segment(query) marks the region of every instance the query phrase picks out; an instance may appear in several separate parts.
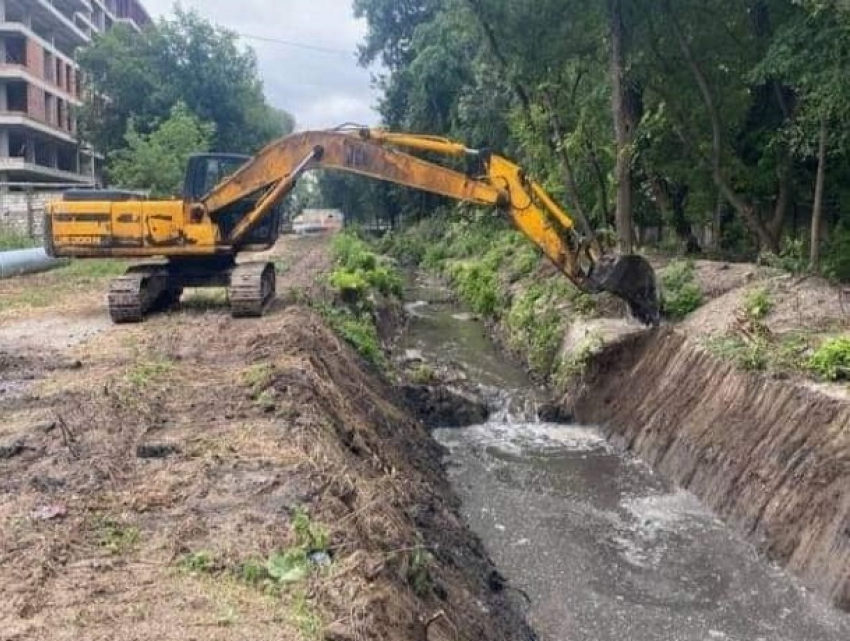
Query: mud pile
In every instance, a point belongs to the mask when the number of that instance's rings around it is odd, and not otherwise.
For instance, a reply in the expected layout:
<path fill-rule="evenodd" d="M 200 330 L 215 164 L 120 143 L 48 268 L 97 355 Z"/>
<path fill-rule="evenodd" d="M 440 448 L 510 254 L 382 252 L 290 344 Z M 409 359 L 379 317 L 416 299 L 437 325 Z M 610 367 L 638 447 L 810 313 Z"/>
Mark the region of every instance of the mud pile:
<path fill-rule="evenodd" d="M 411 418 L 394 400 L 397 395 L 310 311 L 295 307 L 256 322 L 183 315 L 121 335 L 122 346 L 35 393 L 20 397 L 4 416 L 0 439 L 17 444 L 0 466 L 0 630 L 14 639 L 327 639 L 331 641 L 394 639 L 520 639 L 531 638 L 481 545 L 465 528 L 440 464 L 441 452 L 421 423 Z"/>
<path fill-rule="evenodd" d="M 663 473 L 697 495 L 764 554 L 797 574 L 807 585 L 829 598 L 838 608 L 850 609 L 850 405 L 794 383 L 742 372 L 700 350 L 675 331 L 661 330 L 632 336 L 609 346 L 593 361 L 579 389 L 574 390 L 565 402 L 580 422 L 601 425 L 613 441 L 633 451 Z"/>

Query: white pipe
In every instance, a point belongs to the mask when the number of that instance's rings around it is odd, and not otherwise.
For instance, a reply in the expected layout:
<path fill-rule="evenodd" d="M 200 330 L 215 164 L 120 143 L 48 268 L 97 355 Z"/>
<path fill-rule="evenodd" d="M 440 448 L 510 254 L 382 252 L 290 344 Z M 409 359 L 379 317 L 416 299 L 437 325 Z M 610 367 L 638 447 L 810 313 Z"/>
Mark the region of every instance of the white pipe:
<path fill-rule="evenodd" d="M 0 279 L 5 279 L 20 275 L 45 271 L 58 267 L 66 263 L 68 261 L 52 258 L 47 255 L 43 248 L 28 249 L 0 252 Z"/>

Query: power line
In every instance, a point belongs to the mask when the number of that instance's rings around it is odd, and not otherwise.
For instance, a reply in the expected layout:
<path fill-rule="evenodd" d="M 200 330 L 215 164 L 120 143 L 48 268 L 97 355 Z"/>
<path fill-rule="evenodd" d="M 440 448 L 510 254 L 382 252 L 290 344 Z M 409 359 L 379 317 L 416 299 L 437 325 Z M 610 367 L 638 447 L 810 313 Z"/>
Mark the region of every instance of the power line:
<path fill-rule="evenodd" d="M 352 56 L 355 52 L 338 49 L 282 39 L 268 37 L 236 32 L 239 37 L 245 39 L 249 39 L 288 46 L 301 49 L 340 55 Z"/>

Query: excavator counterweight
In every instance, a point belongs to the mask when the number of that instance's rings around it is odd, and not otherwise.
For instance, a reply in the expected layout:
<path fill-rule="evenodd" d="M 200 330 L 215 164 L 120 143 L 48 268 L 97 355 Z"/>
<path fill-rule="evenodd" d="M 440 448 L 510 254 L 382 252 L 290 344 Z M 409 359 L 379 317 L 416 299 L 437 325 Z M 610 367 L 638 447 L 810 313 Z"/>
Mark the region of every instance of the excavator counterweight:
<path fill-rule="evenodd" d="M 130 259 L 159 258 L 166 262 L 135 266 L 112 284 L 109 297 L 111 317 L 117 322 L 137 322 L 154 309 L 175 304 L 185 287 L 226 286 L 234 316 L 260 316 L 275 293 L 274 267 L 265 263 L 236 263 L 239 254 L 268 249 L 277 241 L 281 224 L 280 204 L 305 172 L 320 168 L 347 172 L 406 186 L 462 201 L 493 207 L 508 218 L 562 273 L 584 291 L 595 293 L 607 291 L 625 300 L 635 316 L 646 324 L 658 324 L 659 311 L 654 272 L 640 256 L 603 254 L 594 239 L 581 238 L 568 214 L 515 164 L 502 156 L 471 149 L 444 138 L 361 128 L 342 130 L 301 132 L 275 141 L 252 157 L 223 154 L 198 155 L 191 158 L 181 199 L 156 201 L 128 192 L 90 190 L 70 192 L 47 208 L 45 224 L 45 247 L 51 256 L 87 258 L 121 257 Z M 454 158 L 474 155 L 480 169 L 473 175 L 414 156 L 417 151 Z"/>

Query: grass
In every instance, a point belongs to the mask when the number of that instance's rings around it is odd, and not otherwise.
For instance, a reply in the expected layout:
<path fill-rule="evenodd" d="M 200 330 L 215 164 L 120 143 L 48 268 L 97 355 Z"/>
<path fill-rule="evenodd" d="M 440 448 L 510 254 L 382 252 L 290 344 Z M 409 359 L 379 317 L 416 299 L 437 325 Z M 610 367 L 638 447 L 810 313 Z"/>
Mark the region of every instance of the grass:
<path fill-rule="evenodd" d="M 0 231 L 0 251 L 34 248 L 39 246 L 40 242 L 36 239 L 31 238 L 27 235 L 14 230 L 4 229 Z"/>
<path fill-rule="evenodd" d="M 592 359 L 605 344 L 602 338 L 597 332 L 589 332 L 572 351 L 568 357 L 560 361 L 556 366 L 553 377 L 557 389 L 565 389 L 571 382 L 584 376 Z"/>
<path fill-rule="evenodd" d="M 99 522 L 97 527 L 99 534 L 99 542 L 100 546 L 115 556 L 123 556 L 133 551 L 138 545 L 140 538 L 140 532 L 138 528 L 111 517 L 104 517 Z"/>
<path fill-rule="evenodd" d="M 126 379 L 131 385 L 138 388 L 142 388 L 159 382 L 174 370 L 174 362 L 164 357 L 151 355 L 147 355 L 142 357 L 137 357 L 136 361 L 127 372 Z"/>
<path fill-rule="evenodd" d="M 317 641 L 322 638 L 322 633 L 324 626 L 322 619 L 317 610 L 303 591 L 298 591 L 293 597 L 290 607 L 289 617 L 288 617 L 290 624 L 294 626 L 304 641 Z"/>

